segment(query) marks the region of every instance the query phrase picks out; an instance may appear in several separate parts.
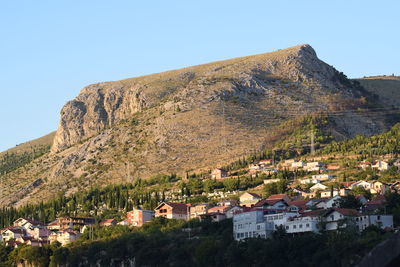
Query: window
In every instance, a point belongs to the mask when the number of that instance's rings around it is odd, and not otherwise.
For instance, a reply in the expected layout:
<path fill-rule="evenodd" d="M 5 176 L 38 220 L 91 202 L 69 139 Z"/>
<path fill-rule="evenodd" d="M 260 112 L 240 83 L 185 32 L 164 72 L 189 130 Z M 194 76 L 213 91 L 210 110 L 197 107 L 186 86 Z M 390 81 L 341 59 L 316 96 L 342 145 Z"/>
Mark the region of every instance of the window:
<path fill-rule="evenodd" d="M 307 223 L 306 226 L 308 229 L 310 225 Z"/>
<path fill-rule="evenodd" d="M 240 238 L 240 233 L 237 233 L 237 238 Z"/>
<path fill-rule="evenodd" d="M 293 225 L 293 229 L 296 229 L 297 228 L 296 225 Z"/>
<path fill-rule="evenodd" d="M 299 228 L 302 228 L 304 226 L 301 224 L 300 223 Z"/>
<path fill-rule="evenodd" d="M 377 217 L 377 220 L 381 220 L 381 216 L 379 214 Z"/>
<path fill-rule="evenodd" d="M 287 231 L 289 228 L 289 226 L 284 227 L 286 228 Z"/>
<path fill-rule="evenodd" d="M 260 230 L 261 226 L 259 225 L 257 225 L 257 230 Z"/>

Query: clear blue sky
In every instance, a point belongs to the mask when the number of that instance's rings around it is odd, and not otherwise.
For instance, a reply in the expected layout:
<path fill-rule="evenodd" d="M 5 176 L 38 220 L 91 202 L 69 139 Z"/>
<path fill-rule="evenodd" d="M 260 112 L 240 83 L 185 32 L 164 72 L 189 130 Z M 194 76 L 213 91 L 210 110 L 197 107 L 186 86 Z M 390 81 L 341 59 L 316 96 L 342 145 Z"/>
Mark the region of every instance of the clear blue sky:
<path fill-rule="evenodd" d="M 266 52 L 307 42 L 313 46 L 320 58 L 352 77 L 382 74 L 400 74 L 400 36 L 399 1 L 294 1 L 221 1 L 173 1 L 152 1 L 50 0 L 24 1 L 0 1 L 0 151 L 25 141 L 39 137 L 56 129 L 60 110 L 65 102 L 75 97 L 83 86 L 97 82 L 115 80 L 234 57 Z"/>

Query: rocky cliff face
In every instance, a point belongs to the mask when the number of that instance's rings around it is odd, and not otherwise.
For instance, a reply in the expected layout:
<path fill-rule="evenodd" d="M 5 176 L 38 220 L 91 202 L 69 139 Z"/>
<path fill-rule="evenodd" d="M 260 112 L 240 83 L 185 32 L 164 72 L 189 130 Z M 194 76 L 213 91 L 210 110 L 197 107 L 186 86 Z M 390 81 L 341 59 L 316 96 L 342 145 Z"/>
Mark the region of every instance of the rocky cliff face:
<path fill-rule="evenodd" d="M 8 175 L 2 180 L 6 183 L 0 203 L 14 203 L 19 204 L 51 197 L 60 192 L 68 194 L 94 184 L 102 184 L 124 182 L 161 173 L 175 173 L 182 174 L 186 171 L 206 170 L 227 163 L 244 155 L 267 148 L 273 148 L 275 144 L 290 135 L 298 125 L 298 120 L 307 115 L 324 114 L 329 118 L 328 132 L 337 138 L 351 137 L 357 134 L 373 134 L 384 130 L 386 126 L 384 119 L 378 120 L 357 111 L 370 108 L 369 94 L 360 87 L 354 84 L 332 67 L 320 60 L 310 45 L 301 45 L 269 53 L 217 62 L 156 74 L 113 82 L 100 83 L 85 87 L 75 99 L 67 103 L 62 109 L 60 123 L 54 141 L 51 153 Z M 36 187 L 25 187 L 42 178 L 43 183 Z M 25 196 L 16 193 L 19 188 L 29 188 L 24 191 Z"/>
<path fill-rule="evenodd" d="M 118 83 L 102 83 L 90 85 L 84 88 L 76 99 L 68 102 L 62 109 L 61 114 L 61 118 L 51 151 L 59 151 L 78 143 L 82 140 L 97 134 L 103 130 L 112 126 L 117 121 L 131 116 L 135 113 L 141 111 L 146 105 L 145 97 L 139 88 L 131 87 L 126 89 L 122 84 Z"/>

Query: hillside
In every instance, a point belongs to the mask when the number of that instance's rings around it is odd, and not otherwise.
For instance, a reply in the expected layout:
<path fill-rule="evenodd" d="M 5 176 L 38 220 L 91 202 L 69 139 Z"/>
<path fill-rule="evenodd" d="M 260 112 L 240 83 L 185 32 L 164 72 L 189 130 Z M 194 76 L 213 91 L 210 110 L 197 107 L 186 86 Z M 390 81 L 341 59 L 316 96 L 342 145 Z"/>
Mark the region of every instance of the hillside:
<path fill-rule="evenodd" d="M 302 118 L 309 116 L 325 117 L 324 134 L 336 140 L 352 137 L 358 134 L 371 135 L 387 130 L 397 119 L 382 112 L 383 104 L 364 88 L 318 58 L 312 47 L 308 45 L 300 45 L 270 53 L 239 58 L 113 82 L 98 83 L 83 88 L 79 95 L 63 107 L 59 125 L 51 151 L 26 165 L 3 176 L 3 192 L 0 203 L 19 205 L 51 198 L 61 193 L 69 195 L 89 186 L 132 181 L 140 177 L 145 178 L 161 173 L 174 173 L 183 174 L 187 171 L 205 171 L 228 163 L 244 155 L 272 148 L 277 144 L 290 137 L 302 127 Z"/>
<path fill-rule="evenodd" d="M 400 100 L 399 96 L 400 90 L 400 76 L 372 76 L 370 77 L 366 77 L 358 79 L 354 79 L 357 81 L 368 91 L 374 94 L 378 94 L 381 101 L 388 105 L 393 106 L 400 107 Z"/>
<path fill-rule="evenodd" d="M 3 152 L 0 152 L 0 174 L 4 174 L 15 170 L 27 164 L 37 158 L 49 152 L 53 142 L 55 134 L 55 131 L 47 135 L 24 143 L 18 145 Z"/>

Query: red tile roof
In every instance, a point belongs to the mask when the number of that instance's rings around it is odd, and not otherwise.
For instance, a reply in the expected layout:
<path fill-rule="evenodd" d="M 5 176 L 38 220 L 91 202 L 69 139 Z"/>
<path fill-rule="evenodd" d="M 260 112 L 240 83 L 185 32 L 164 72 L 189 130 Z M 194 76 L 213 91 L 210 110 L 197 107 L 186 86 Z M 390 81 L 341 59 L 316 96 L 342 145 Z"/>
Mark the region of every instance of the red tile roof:
<path fill-rule="evenodd" d="M 277 200 L 275 199 L 280 200 L 286 198 L 284 197 L 289 197 L 285 194 L 275 194 L 270 196 L 266 199 L 271 200 Z"/>
<path fill-rule="evenodd" d="M 311 199 L 308 199 L 304 200 L 299 200 L 291 201 L 287 204 L 299 207 L 305 207 L 306 205 L 310 200 Z"/>
<path fill-rule="evenodd" d="M 163 202 L 167 205 L 171 207 L 172 207 L 173 210 L 178 211 L 183 213 L 187 213 L 188 206 L 186 204 L 182 203 L 167 202 Z"/>
<path fill-rule="evenodd" d="M 280 199 L 263 199 L 259 201 L 254 205 L 254 207 L 258 207 L 267 206 L 265 205 L 271 206 L 282 200 Z"/>
<path fill-rule="evenodd" d="M 229 206 L 214 206 L 216 207 L 209 208 L 207 212 L 209 213 L 220 212 L 220 213 L 224 213 L 230 209 L 231 208 L 233 207 Z"/>
<path fill-rule="evenodd" d="M 318 210 L 307 211 L 309 212 L 304 212 L 304 213 L 299 216 L 301 217 L 309 217 L 307 216 L 314 217 L 322 216 L 328 211 L 324 209 L 316 209 Z"/>

